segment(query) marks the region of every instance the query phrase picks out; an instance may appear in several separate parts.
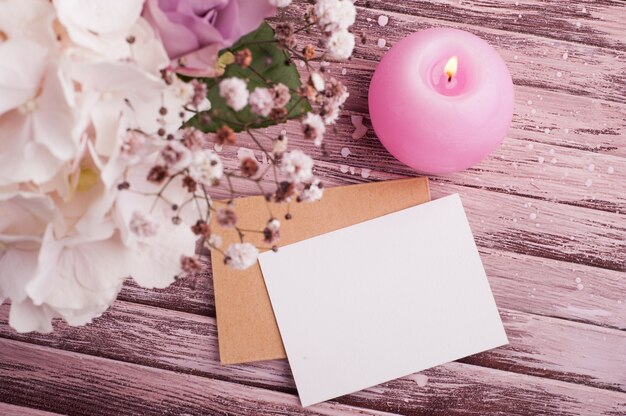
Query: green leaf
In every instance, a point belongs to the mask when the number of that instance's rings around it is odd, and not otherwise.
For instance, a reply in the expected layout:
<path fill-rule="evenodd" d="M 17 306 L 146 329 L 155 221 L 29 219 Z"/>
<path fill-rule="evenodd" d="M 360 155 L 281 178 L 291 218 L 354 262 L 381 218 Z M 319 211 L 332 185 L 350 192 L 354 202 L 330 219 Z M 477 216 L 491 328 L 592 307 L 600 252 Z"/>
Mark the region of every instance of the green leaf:
<path fill-rule="evenodd" d="M 225 101 L 219 94 L 219 81 L 224 78 L 233 77 L 238 77 L 247 81 L 248 88 L 251 92 L 257 87 L 269 87 L 278 82 L 285 84 L 293 91 L 297 90 L 301 85 L 300 77 L 296 67 L 291 60 L 287 52 L 278 47 L 274 39 L 274 29 L 264 21 L 258 29 L 243 37 L 233 46 L 220 52 L 220 56 L 228 52 L 234 53 L 245 48 L 249 48 L 252 54 L 252 62 L 249 68 L 244 68 L 236 64 L 227 65 L 224 74 L 218 78 L 207 78 L 203 79 L 208 88 L 207 97 L 211 103 L 211 111 L 205 112 L 209 117 L 210 121 L 200 113 L 187 122 L 187 125 L 198 128 L 205 132 L 214 132 L 222 126 L 227 125 L 236 131 L 241 131 L 247 128 L 255 129 L 278 124 L 275 120 L 254 115 L 247 105 L 243 110 L 236 112 L 226 105 Z M 291 99 L 287 105 L 288 119 L 297 118 L 311 110 L 310 103 L 293 92 Z"/>

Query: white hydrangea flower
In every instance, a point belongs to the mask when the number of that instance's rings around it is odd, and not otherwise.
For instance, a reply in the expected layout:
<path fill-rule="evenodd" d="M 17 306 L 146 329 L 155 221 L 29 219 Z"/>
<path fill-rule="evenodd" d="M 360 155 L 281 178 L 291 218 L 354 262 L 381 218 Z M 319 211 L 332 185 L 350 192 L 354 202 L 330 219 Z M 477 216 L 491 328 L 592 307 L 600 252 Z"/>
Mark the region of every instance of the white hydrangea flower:
<path fill-rule="evenodd" d="M 324 121 L 319 115 L 309 112 L 302 121 L 302 125 L 305 137 L 308 139 L 313 141 L 315 146 L 321 146 L 326 129 Z"/>
<path fill-rule="evenodd" d="M 273 6 L 280 8 L 283 8 L 288 6 L 291 4 L 292 0 L 269 0 L 269 3 Z"/>
<path fill-rule="evenodd" d="M 221 81 L 219 85 L 219 90 L 220 96 L 226 100 L 227 105 L 236 111 L 242 110 L 248 103 L 249 94 L 246 82 L 240 78 L 234 77 L 230 77 Z"/>
<path fill-rule="evenodd" d="M 285 154 L 282 159 L 281 169 L 290 176 L 291 180 L 295 182 L 304 182 L 309 180 L 313 175 L 312 169 L 314 163 L 312 158 L 300 150 L 295 149 L 290 152 Z"/>
<path fill-rule="evenodd" d="M 328 32 L 334 32 L 347 29 L 354 24 L 356 16 L 356 9 L 351 0 L 317 0 L 315 7 L 315 13 L 318 19 L 318 24 L 323 31 Z"/>
<path fill-rule="evenodd" d="M 351 55 L 353 51 L 355 44 L 355 39 L 354 35 L 346 30 L 341 30 L 332 33 L 332 35 L 328 38 L 327 43 L 328 52 L 331 58 L 339 60 L 343 60 L 348 59 Z"/>
<path fill-rule="evenodd" d="M 209 186 L 213 186 L 223 176 L 223 166 L 221 160 L 217 154 L 211 150 L 205 149 L 194 152 L 192 156 L 192 160 L 188 168 L 189 170 L 189 176 L 199 183 Z"/>
<path fill-rule="evenodd" d="M 319 179 L 315 179 L 312 183 L 303 190 L 300 196 L 300 199 L 305 202 L 313 202 L 321 199 L 323 195 L 323 188 Z"/>
<path fill-rule="evenodd" d="M 263 117 L 267 117 L 275 106 L 274 101 L 274 97 L 271 91 L 267 88 L 261 87 L 257 87 L 249 96 L 248 102 L 252 111 L 256 114 Z"/>
<path fill-rule="evenodd" d="M 241 270 L 246 269 L 254 264 L 257 260 L 259 252 L 255 246 L 249 243 L 236 243 L 230 245 L 225 252 L 225 262 L 232 268 Z"/>

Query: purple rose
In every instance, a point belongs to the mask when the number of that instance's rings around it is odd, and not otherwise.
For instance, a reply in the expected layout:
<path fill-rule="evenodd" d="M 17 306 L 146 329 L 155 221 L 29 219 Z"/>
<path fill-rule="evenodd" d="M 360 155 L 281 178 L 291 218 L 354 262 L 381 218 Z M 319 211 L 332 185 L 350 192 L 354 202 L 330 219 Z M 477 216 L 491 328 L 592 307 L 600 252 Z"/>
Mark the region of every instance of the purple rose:
<path fill-rule="evenodd" d="M 233 44 L 242 36 L 256 29 L 265 18 L 274 14 L 275 8 L 266 0 L 146 0 L 143 15 L 159 35 L 170 58 L 177 61 L 177 72 L 193 76 L 215 76 L 217 55 L 218 51 Z"/>

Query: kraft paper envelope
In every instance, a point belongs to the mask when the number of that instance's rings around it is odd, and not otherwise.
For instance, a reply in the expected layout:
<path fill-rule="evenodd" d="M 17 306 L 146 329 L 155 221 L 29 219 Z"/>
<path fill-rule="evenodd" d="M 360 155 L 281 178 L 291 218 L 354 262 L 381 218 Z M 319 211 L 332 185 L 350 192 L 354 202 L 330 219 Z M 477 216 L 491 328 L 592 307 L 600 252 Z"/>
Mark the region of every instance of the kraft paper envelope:
<path fill-rule="evenodd" d="M 453 195 L 283 247 L 278 253 L 267 252 L 260 255 L 259 261 L 302 404 L 308 406 L 508 343 L 459 195 Z"/>
<path fill-rule="evenodd" d="M 218 331 L 220 358 L 222 365 L 283 358 L 286 356 L 258 263 L 245 271 L 233 270 L 224 265 L 221 254 L 212 252 L 212 264 Z M 288 221 L 283 219 L 287 208 L 285 204 L 270 204 L 272 214 L 281 221 L 281 235 L 280 246 L 303 240 L 428 201 L 430 197 L 427 177 L 345 186 L 326 189 L 322 200 L 311 203 L 292 203 L 290 209 L 293 219 Z M 236 210 L 241 228 L 258 230 L 270 218 L 264 198 L 260 196 L 236 199 Z M 224 246 L 239 240 L 235 230 L 225 230 L 213 223 L 213 229 L 218 230 L 224 240 Z M 245 238 L 261 247 L 266 246 L 259 234 L 248 233 Z"/>

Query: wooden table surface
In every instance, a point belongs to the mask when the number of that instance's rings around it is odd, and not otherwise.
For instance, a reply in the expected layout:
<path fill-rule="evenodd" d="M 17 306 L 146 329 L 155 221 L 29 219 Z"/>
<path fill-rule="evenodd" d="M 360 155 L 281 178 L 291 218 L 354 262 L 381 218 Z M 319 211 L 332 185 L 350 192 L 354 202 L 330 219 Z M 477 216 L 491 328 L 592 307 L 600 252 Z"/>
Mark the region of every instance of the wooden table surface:
<path fill-rule="evenodd" d="M 512 128 L 503 145 L 478 166 L 458 174 L 431 178 L 433 199 L 457 192 L 461 194 L 511 345 L 438 367 L 302 410 L 287 362 L 279 361 L 225 367 L 219 364 L 214 305 L 210 274 L 201 277 L 195 287 L 185 278 L 166 290 L 144 290 L 129 282 L 111 309 L 86 328 L 71 328 L 59 322 L 53 335 L 18 335 L 7 326 L 9 306 L 0 306 L 0 415 L 33 415 L 56 414 L 87 415 L 143 414 L 148 415 L 299 414 L 512 415 L 625 415 L 626 407 L 626 2 L 618 0 L 513 0 L 357 1 L 359 15 L 353 31 L 366 36 L 366 44 L 359 44 L 351 62 L 330 65 L 331 73 L 348 83 L 351 95 L 337 128 L 327 136 L 328 156 L 314 149 L 318 172 L 327 186 L 383 180 L 416 175 L 386 153 L 370 128 L 364 138 L 354 139 L 350 115 L 363 115 L 368 126 L 367 89 L 372 72 L 387 49 L 408 33 L 434 26 L 458 27 L 476 34 L 495 46 L 507 63 L 515 82 L 516 102 Z M 292 144 L 311 148 L 296 136 L 297 125 L 288 125 Z M 238 147 L 224 148 L 224 157 L 234 163 Z M 290 13 L 302 11 L 307 2 L 298 0 Z M 389 22 L 384 28 L 377 23 L 380 15 L 388 16 Z M 343 147 L 351 151 L 347 157 L 342 156 Z M 241 147 L 253 147 L 242 138 Z M 309 35 L 302 34 L 301 46 Z"/>

